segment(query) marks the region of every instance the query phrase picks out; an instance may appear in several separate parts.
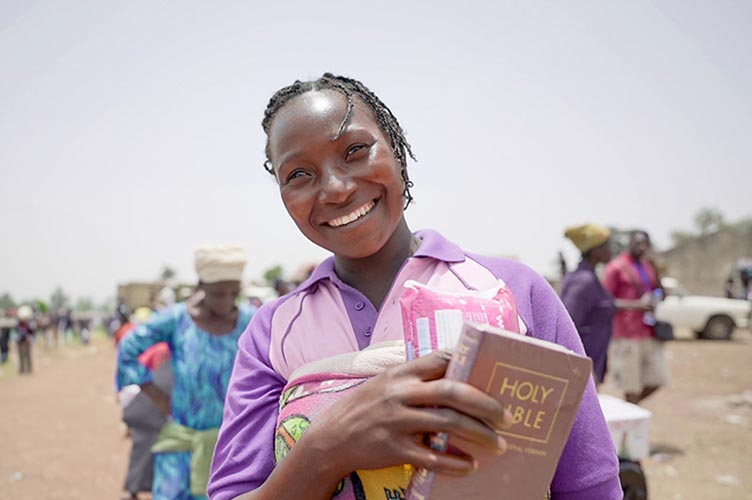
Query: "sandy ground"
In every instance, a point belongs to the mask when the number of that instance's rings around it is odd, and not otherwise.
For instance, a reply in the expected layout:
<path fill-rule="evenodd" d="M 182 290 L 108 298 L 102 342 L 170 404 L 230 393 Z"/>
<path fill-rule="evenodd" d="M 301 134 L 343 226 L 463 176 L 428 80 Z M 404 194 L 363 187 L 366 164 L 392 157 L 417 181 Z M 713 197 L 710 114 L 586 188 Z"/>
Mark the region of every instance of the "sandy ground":
<path fill-rule="evenodd" d="M 99 337 L 89 346 L 71 346 L 54 349 L 35 346 L 35 372 L 30 376 L 17 376 L 13 365 L 4 365 L 0 372 L 0 499 L 27 500 L 106 500 L 119 498 L 129 449 L 113 393 L 114 348 L 108 340 Z M 671 385 L 646 402 L 645 406 L 653 412 L 651 442 L 656 453 L 642 464 L 649 478 L 650 500 L 729 500 L 752 499 L 752 334 L 743 330 L 730 342 L 675 341 L 667 345 L 672 378 Z M 605 392 L 615 393 L 607 381 Z"/>

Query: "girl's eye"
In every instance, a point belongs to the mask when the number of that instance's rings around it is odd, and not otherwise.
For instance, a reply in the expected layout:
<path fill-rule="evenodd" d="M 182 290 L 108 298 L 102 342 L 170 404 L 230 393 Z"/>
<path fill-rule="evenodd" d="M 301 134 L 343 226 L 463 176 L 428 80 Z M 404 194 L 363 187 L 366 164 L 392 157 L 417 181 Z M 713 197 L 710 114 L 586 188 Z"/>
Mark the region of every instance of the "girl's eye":
<path fill-rule="evenodd" d="M 298 169 L 299 170 L 295 170 L 288 175 L 286 179 L 287 183 L 297 179 L 303 178 L 306 174 L 306 172 L 302 170 Z"/>
<path fill-rule="evenodd" d="M 368 148 L 369 147 L 365 144 L 354 144 L 347 149 L 346 154 L 346 158 L 350 158 L 354 155 Z"/>

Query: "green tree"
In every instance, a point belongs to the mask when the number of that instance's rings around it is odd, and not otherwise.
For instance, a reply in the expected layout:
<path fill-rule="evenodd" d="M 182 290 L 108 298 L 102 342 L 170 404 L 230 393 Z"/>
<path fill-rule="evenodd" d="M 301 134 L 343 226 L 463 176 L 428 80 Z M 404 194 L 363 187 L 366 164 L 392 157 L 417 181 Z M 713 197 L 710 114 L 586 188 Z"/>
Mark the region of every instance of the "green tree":
<path fill-rule="evenodd" d="M 40 299 L 34 299 L 32 302 L 33 307 L 38 311 L 44 314 L 45 313 L 49 312 L 49 308 L 48 304 L 44 301 Z"/>
<path fill-rule="evenodd" d="M 77 311 L 92 311 L 95 309 L 95 305 L 92 299 L 87 297 L 79 297 L 77 301 L 74 309 Z"/>
<path fill-rule="evenodd" d="M 175 277 L 177 273 L 176 272 L 173 268 L 167 265 L 165 265 L 160 275 L 162 281 L 168 281 Z"/>
<path fill-rule="evenodd" d="M 16 303 L 13 299 L 11 295 L 6 292 L 1 295 L 0 296 L 0 309 L 16 308 Z"/>
<path fill-rule="evenodd" d="M 58 286 L 53 293 L 50 299 L 50 305 L 52 309 L 56 311 L 63 307 L 67 307 L 69 303 L 70 299 L 64 292 L 61 287 Z"/>
<path fill-rule="evenodd" d="M 710 207 L 706 207 L 700 209 L 696 214 L 694 218 L 694 223 L 699 232 L 699 236 L 704 236 L 717 231 L 724 225 L 724 216 L 718 209 Z"/>
<path fill-rule="evenodd" d="M 284 273 L 282 266 L 276 265 L 266 270 L 263 274 L 264 279 L 268 285 L 273 286 L 276 280 L 282 277 Z"/>

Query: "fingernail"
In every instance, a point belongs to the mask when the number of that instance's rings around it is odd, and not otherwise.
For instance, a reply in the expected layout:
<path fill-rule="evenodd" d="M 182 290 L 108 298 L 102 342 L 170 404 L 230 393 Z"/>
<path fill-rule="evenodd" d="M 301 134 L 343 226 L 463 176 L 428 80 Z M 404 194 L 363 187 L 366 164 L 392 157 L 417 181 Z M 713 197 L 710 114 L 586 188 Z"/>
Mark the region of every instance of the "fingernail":
<path fill-rule="evenodd" d="M 504 454 L 507 450 L 507 444 L 504 438 L 498 436 L 497 441 L 497 446 L 496 455 L 500 455 Z"/>
<path fill-rule="evenodd" d="M 502 415 L 502 429 L 506 430 L 510 428 L 512 425 L 513 418 L 511 413 L 508 409 L 504 409 Z"/>

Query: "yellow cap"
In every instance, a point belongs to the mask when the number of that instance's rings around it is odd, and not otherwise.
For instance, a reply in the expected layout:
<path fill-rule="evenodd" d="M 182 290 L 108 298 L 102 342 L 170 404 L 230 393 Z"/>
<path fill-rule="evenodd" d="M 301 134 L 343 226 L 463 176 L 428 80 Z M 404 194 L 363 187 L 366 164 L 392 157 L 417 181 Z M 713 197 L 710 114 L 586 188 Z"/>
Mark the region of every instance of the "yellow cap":
<path fill-rule="evenodd" d="M 564 236 L 571 240 L 578 249 L 583 253 L 601 245 L 607 241 L 610 237 L 610 229 L 594 224 L 583 224 L 585 225 L 573 226 L 566 229 Z"/>

